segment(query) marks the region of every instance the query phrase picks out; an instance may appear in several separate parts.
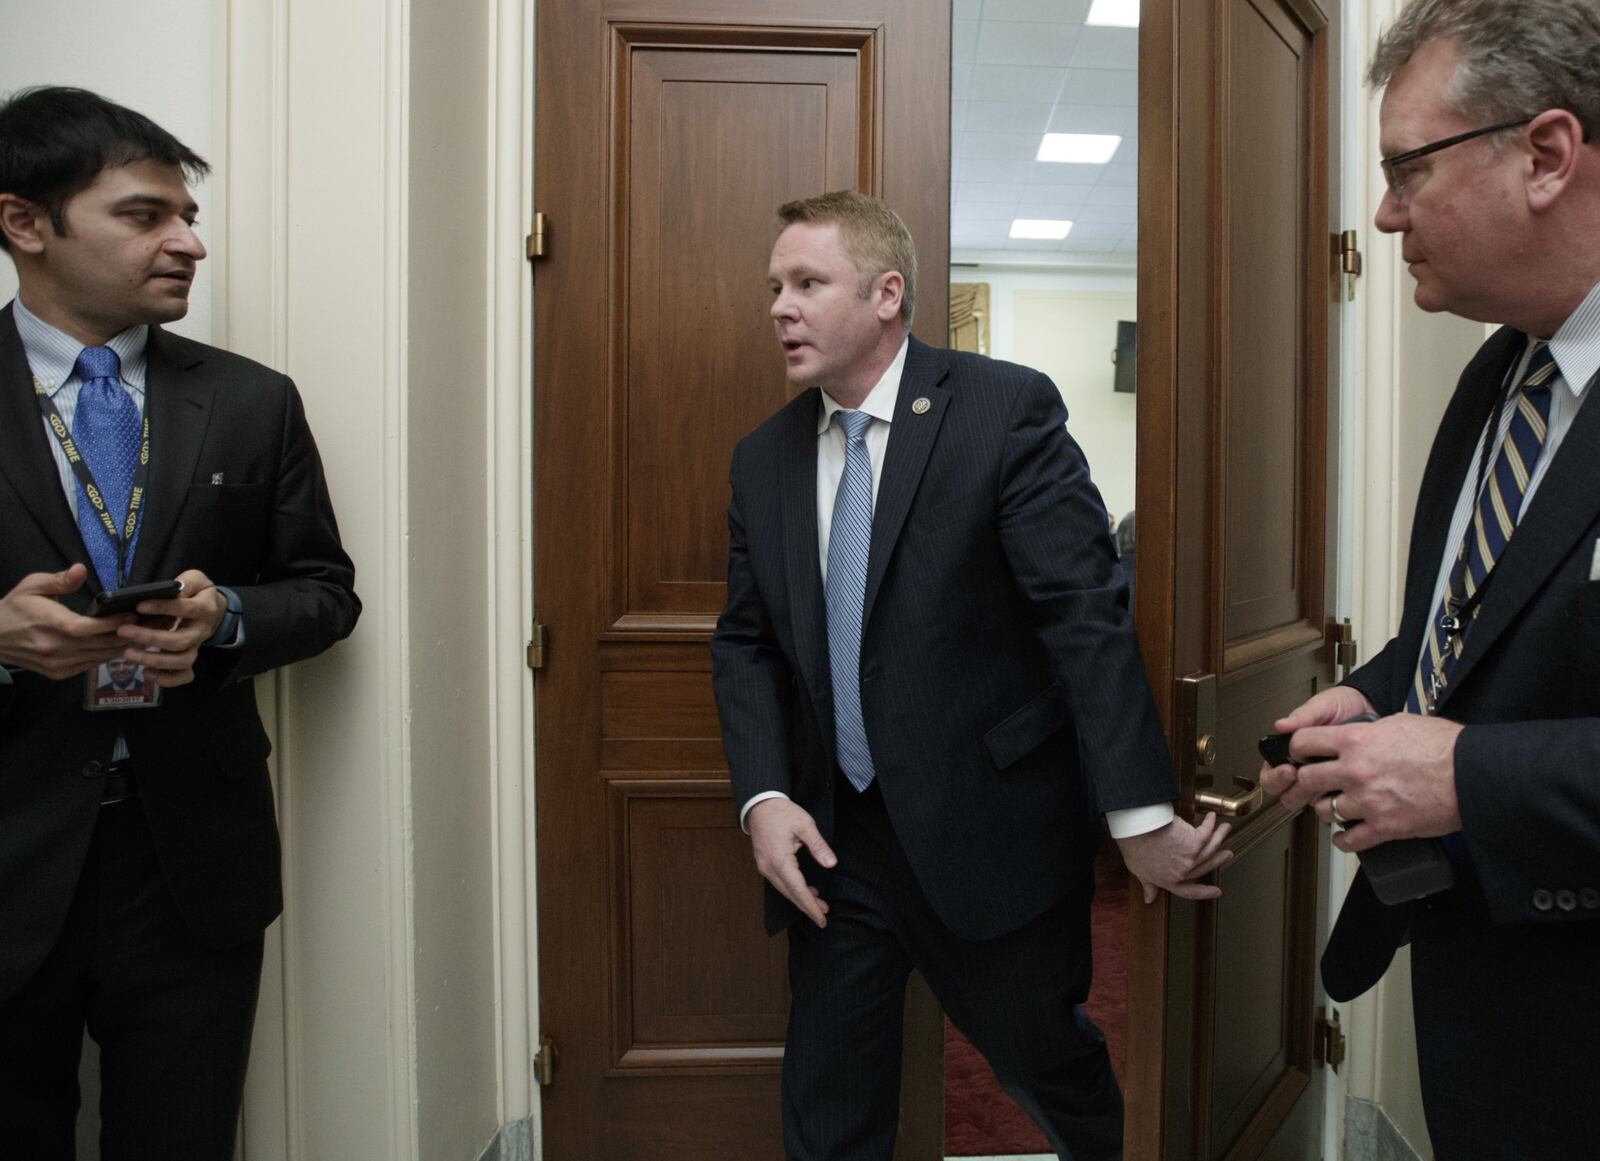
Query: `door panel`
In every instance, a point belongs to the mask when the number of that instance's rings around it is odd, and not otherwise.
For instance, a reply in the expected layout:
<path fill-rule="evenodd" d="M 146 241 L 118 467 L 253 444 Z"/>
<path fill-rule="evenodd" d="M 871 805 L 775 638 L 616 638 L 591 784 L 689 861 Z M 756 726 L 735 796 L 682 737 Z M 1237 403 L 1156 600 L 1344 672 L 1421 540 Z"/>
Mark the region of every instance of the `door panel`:
<path fill-rule="evenodd" d="M 756 0 L 702 0 L 688 5 L 619 0 L 542 0 L 537 9 L 536 205 L 548 217 L 546 256 L 535 265 L 535 607 L 548 629 L 547 663 L 535 682 L 540 1029 L 558 1048 L 554 1081 L 543 1091 L 543 1156 L 555 1161 L 780 1157 L 778 1079 L 787 1009 L 783 942 L 762 935 L 759 882 L 731 802 L 711 690 L 707 641 L 725 596 L 727 467 L 734 443 L 790 397 L 767 313 L 766 265 L 780 202 L 846 186 L 887 197 L 907 219 L 930 277 L 919 295 L 918 334 L 939 343 L 946 327 L 949 17 L 912 0 L 799 0 L 780 9 Z M 902 1156 L 937 1157 L 942 1127 L 940 1040 L 923 991 L 912 1007 Z"/>
<path fill-rule="evenodd" d="M 1325 928 L 1318 883 L 1326 862 L 1325 839 L 1310 816 L 1293 817 L 1274 804 L 1255 809 L 1256 739 L 1332 675 L 1326 637 L 1337 520 L 1331 510 L 1336 376 L 1329 206 L 1336 4 L 1302 0 L 1230 0 L 1210 6 L 1146 1 L 1141 22 L 1139 632 L 1179 763 L 1185 810 L 1203 793 L 1235 799 L 1234 860 L 1219 876 L 1220 902 L 1137 910 L 1132 933 L 1135 1001 L 1130 1010 L 1130 1042 L 1161 1045 L 1134 1065 L 1129 1095 L 1129 1156 L 1190 1159 L 1315 1158 L 1319 1149 L 1322 1083 L 1313 1063 L 1314 1017 L 1321 996 L 1313 964 Z"/>

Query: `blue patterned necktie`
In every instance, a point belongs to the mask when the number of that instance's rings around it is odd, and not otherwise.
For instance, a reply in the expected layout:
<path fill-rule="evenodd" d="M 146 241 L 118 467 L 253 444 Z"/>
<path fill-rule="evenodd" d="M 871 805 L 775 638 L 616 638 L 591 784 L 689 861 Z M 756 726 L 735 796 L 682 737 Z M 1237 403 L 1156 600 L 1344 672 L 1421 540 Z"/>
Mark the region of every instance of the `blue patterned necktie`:
<path fill-rule="evenodd" d="M 136 463 L 140 453 L 141 423 L 138 406 L 121 384 L 119 355 L 108 347 L 87 347 L 80 352 L 73 370 L 81 381 L 71 434 L 101 493 L 108 513 L 121 532 L 126 518 Z M 80 482 L 77 500 L 77 522 L 102 589 L 114 588 L 125 579 L 118 574 L 116 546 Z M 137 528 L 126 550 L 125 563 L 131 562 L 137 535 Z"/>
<path fill-rule="evenodd" d="M 1466 535 L 1446 581 L 1445 591 L 1429 625 L 1426 656 L 1420 660 L 1407 698 L 1406 712 L 1425 713 L 1437 700 L 1462 652 L 1472 615 L 1460 613 L 1462 604 L 1472 601 L 1507 544 L 1520 517 L 1527 486 L 1544 445 L 1551 402 L 1551 383 L 1559 372 L 1547 342 L 1537 342 L 1520 386 L 1516 406 L 1492 469 L 1476 503 Z"/>
<path fill-rule="evenodd" d="M 826 599 L 830 664 L 833 691 L 837 761 L 842 771 L 857 791 L 865 791 L 875 775 L 862 715 L 859 661 L 866 578 L 870 548 L 873 503 L 871 455 L 864 438 L 873 417 L 863 412 L 840 410 L 834 414 L 846 437 L 845 463 L 834 506 L 827 555 Z"/>

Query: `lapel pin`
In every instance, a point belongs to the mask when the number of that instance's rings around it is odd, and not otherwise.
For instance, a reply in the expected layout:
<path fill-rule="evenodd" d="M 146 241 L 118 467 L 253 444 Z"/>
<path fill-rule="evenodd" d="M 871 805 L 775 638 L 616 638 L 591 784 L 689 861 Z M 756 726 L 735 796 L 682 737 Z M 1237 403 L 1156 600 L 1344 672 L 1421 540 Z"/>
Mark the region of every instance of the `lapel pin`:
<path fill-rule="evenodd" d="M 224 473 L 218 472 L 211 475 L 211 485 L 220 485 L 224 483 Z"/>
<path fill-rule="evenodd" d="M 911 408 L 912 412 L 917 415 L 922 415 L 927 413 L 931 407 L 931 401 L 926 397 L 919 397 L 912 402 Z"/>

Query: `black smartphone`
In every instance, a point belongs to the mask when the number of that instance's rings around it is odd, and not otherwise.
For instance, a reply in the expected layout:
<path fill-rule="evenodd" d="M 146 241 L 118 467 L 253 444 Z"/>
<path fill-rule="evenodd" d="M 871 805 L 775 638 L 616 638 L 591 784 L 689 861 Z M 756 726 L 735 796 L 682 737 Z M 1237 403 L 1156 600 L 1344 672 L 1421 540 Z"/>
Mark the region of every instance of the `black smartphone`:
<path fill-rule="evenodd" d="M 183 581 L 174 579 L 121 587 L 100 592 L 91 599 L 87 614 L 93 617 L 104 616 L 133 611 L 141 601 L 156 599 L 170 599 L 178 596 L 183 590 Z"/>
<path fill-rule="evenodd" d="M 1303 764 L 1290 756 L 1289 745 L 1292 734 L 1271 733 L 1264 736 L 1258 741 L 1258 751 L 1269 766 L 1292 765 L 1297 766 Z M 1377 721 L 1377 716 L 1372 713 L 1363 713 L 1337 723 L 1341 725 Z M 1314 758 L 1310 761 L 1318 761 L 1323 759 Z"/>

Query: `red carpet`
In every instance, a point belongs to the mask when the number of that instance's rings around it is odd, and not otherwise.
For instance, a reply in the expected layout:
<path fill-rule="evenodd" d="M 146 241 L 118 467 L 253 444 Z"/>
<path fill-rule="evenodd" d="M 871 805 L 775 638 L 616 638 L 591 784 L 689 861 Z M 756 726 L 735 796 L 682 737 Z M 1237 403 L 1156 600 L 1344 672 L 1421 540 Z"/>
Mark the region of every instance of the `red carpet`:
<path fill-rule="evenodd" d="M 946 1153 L 950 1156 L 979 1156 L 1050 1152 L 1043 1136 L 1030 1120 L 1000 1088 L 986 1062 L 947 1020 L 945 1030 L 946 1054 Z M 1127 963 L 1127 875 L 1114 844 L 1109 844 L 1096 863 L 1096 899 L 1093 912 L 1094 980 L 1086 1011 L 1106 1035 L 1113 1067 L 1120 1081 L 1125 1077 Z"/>

